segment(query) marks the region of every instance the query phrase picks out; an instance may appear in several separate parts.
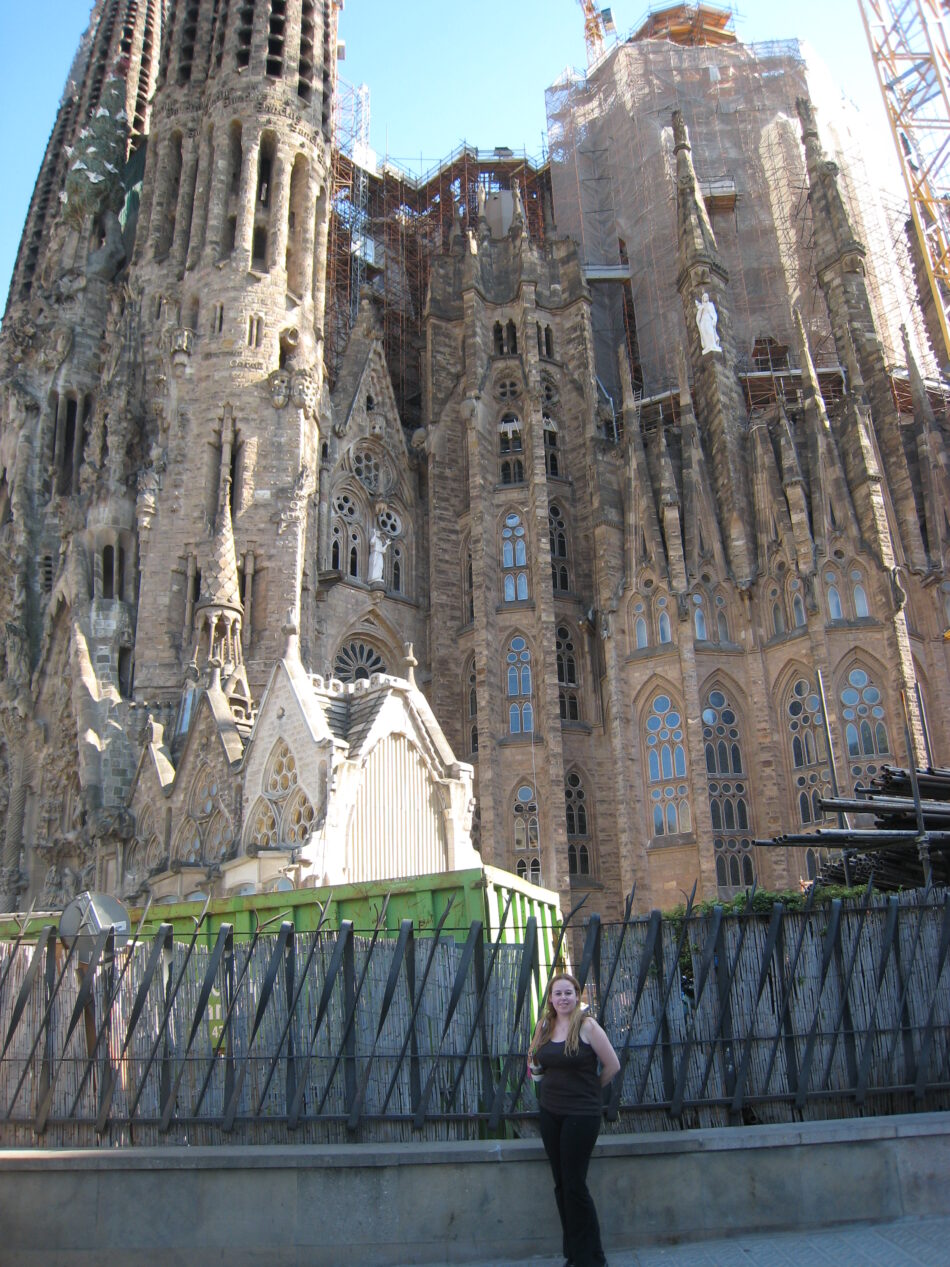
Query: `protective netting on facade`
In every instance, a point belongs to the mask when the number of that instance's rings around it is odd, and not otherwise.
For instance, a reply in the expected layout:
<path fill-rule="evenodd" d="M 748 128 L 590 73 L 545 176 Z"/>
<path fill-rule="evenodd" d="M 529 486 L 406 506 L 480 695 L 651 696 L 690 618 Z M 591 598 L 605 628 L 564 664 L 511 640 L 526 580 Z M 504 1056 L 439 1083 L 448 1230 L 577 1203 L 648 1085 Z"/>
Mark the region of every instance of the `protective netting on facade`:
<path fill-rule="evenodd" d="M 922 355 L 926 345 L 911 298 L 910 263 L 902 230 L 907 208 L 881 190 L 888 178 L 879 159 L 872 165 L 863 123 L 804 45 L 797 41 L 685 47 L 665 39 L 635 39 L 618 46 L 585 77 L 568 74 L 548 90 L 546 97 L 552 190 L 558 230 L 577 239 L 592 282 L 597 368 L 608 393 L 618 392 L 617 348 L 628 347 L 635 385 L 645 400 L 666 395 L 676 384 L 676 349 L 684 340 L 684 318 L 676 284 L 678 270 L 672 113 L 679 108 L 689 129 L 694 161 L 720 251 L 729 273 L 729 300 L 743 378 L 797 363 L 792 306 L 799 306 L 819 367 L 836 361 L 826 310 L 817 285 L 807 182 L 795 99 L 807 95 L 815 103 L 826 152 L 840 165 L 843 190 L 858 236 L 866 242 L 871 301 L 889 365 L 904 364 L 899 325 L 906 323 Z M 609 278 L 629 261 L 630 287 Z"/>

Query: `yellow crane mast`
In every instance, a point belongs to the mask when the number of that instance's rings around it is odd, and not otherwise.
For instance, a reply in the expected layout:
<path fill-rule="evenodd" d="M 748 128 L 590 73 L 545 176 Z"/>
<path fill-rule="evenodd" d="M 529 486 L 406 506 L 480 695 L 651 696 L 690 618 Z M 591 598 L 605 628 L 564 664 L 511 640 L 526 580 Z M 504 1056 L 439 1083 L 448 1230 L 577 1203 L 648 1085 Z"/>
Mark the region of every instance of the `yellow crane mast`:
<path fill-rule="evenodd" d="M 935 348 L 938 357 L 950 362 L 950 46 L 944 0 L 858 0 L 880 87 L 906 185 L 909 202 L 944 344 L 943 349 Z"/>
<path fill-rule="evenodd" d="M 605 50 L 605 35 L 615 31 L 612 15 L 610 8 L 600 9 L 594 0 L 579 0 L 584 16 L 584 29 L 588 66 L 592 65 Z"/>

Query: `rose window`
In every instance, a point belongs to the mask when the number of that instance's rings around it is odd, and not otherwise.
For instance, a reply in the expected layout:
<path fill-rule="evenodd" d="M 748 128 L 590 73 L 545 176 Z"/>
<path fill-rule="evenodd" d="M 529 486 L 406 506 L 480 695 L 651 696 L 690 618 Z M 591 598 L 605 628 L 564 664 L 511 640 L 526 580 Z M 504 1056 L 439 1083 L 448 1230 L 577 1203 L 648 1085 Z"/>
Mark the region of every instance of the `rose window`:
<path fill-rule="evenodd" d="M 334 507 L 335 513 L 343 518 L 350 520 L 354 520 L 357 516 L 357 508 L 355 503 L 349 494 L 344 493 L 338 495 L 334 500 Z"/>
<path fill-rule="evenodd" d="M 386 673 L 387 669 L 382 657 L 372 644 L 359 640 L 355 640 L 341 648 L 334 662 L 333 675 L 342 682 L 349 682 L 368 679 L 373 673 Z"/>
<path fill-rule="evenodd" d="M 376 491 L 380 484 L 381 470 L 378 458 L 370 449 L 358 449 L 354 455 L 353 460 L 353 470 L 358 478 L 369 491 Z"/>
<path fill-rule="evenodd" d="M 391 537 L 397 537 L 401 532 L 401 522 L 398 515 L 393 511 L 386 509 L 379 514 L 377 521 L 379 526 L 382 531 Z"/>

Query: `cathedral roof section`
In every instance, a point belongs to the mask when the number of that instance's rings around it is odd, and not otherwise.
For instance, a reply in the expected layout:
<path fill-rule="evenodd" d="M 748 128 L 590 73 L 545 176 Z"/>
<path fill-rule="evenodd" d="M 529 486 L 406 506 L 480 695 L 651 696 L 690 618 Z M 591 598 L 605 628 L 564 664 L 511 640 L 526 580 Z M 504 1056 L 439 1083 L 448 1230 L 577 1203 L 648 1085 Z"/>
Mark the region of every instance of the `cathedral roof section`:
<path fill-rule="evenodd" d="M 370 678 L 350 683 L 342 683 L 335 679 L 327 681 L 318 676 L 311 677 L 313 691 L 336 737 L 346 743 L 352 760 L 366 754 L 390 727 L 404 707 L 415 717 L 441 763 L 449 767 L 457 765 L 456 758 L 426 699 L 414 684 L 407 680 L 384 674 L 373 674 Z"/>
<path fill-rule="evenodd" d="M 365 297 L 361 302 L 359 316 L 351 333 L 332 395 L 334 429 L 340 436 L 347 432 L 355 415 L 361 411 L 376 415 L 369 430 L 376 430 L 381 424 L 376 419 L 393 420 L 399 419 L 399 412 L 383 349 L 382 333 L 372 301 Z"/>
<path fill-rule="evenodd" d="M 134 801 L 136 789 L 149 771 L 165 795 L 170 794 L 180 773 L 195 763 L 188 755 L 195 744 L 204 752 L 209 733 L 216 735 L 228 765 L 233 768 L 240 763 L 244 755 L 244 745 L 218 674 L 207 688 L 187 687 L 193 693 L 188 728 L 174 762 L 164 734 L 164 727 L 153 720 L 149 723 L 151 736 L 143 749 L 133 781 L 130 802 Z"/>
<path fill-rule="evenodd" d="M 458 319 L 462 314 L 462 295 L 473 288 L 489 304 L 504 305 L 516 302 L 524 285 L 534 285 L 537 304 L 542 308 L 557 309 L 590 295 L 575 242 L 565 238 L 550 239 L 541 244 L 528 239 L 517 220 L 503 237 L 496 235 L 487 214 L 479 218 L 479 230 L 458 238 L 451 252 L 433 257 L 426 313 L 446 319 Z"/>

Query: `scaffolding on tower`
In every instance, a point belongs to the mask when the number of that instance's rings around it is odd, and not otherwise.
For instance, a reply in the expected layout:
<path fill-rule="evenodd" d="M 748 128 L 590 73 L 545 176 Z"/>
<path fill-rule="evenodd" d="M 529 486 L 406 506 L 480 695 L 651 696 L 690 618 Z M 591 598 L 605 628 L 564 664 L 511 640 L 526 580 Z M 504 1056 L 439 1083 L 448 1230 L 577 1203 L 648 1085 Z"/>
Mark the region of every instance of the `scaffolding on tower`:
<path fill-rule="evenodd" d="M 535 160 L 504 147 L 485 150 L 464 144 L 422 175 L 415 175 L 391 160 L 380 160 L 369 146 L 369 96 L 366 87 L 354 88 L 341 80 L 338 85 L 332 164 L 332 193 L 329 243 L 325 358 L 331 386 L 336 380 L 349 335 L 364 297 L 374 304 L 382 331 L 384 352 L 403 423 L 410 428 L 422 422 L 422 385 L 421 352 L 424 341 L 424 312 L 431 257 L 448 246 L 456 204 L 464 227 L 476 228 L 477 187 L 490 191 L 512 188 L 514 179 L 520 182 L 529 236 L 539 242 L 543 237 L 543 198 L 550 185 L 546 159 Z"/>
<path fill-rule="evenodd" d="M 591 287 L 594 348 L 599 382 L 615 401 L 623 388 L 617 372 L 617 348 L 626 348 L 633 388 L 640 391 L 638 418 L 642 431 L 675 422 L 678 405 L 677 347 L 686 339 L 683 304 L 677 292 L 677 218 L 672 113 L 681 109 L 690 131 L 693 164 L 729 278 L 728 300 L 737 348 L 737 369 L 751 412 L 781 398 L 790 412 L 795 406 L 800 380 L 792 306 L 799 308 L 829 409 L 842 394 L 843 380 L 824 298 L 817 283 L 814 234 L 796 98 L 809 97 L 818 109 L 826 153 L 840 165 L 842 191 L 856 235 L 868 245 L 868 294 L 889 367 L 904 377 L 900 325 L 906 325 L 916 348 L 926 350 L 908 276 L 903 223 L 868 129 L 828 76 L 797 39 L 744 45 L 736 37 L 731 10 L 709 5 L 679 4 L 654 10 L 585 72 L 568 71 L 548 89 L 546 97 L 550 172 L 558 229 L 575 240 Z M 927 353 L 919 361 L 925 375 L 932 376 L 933 360 Z"/>

